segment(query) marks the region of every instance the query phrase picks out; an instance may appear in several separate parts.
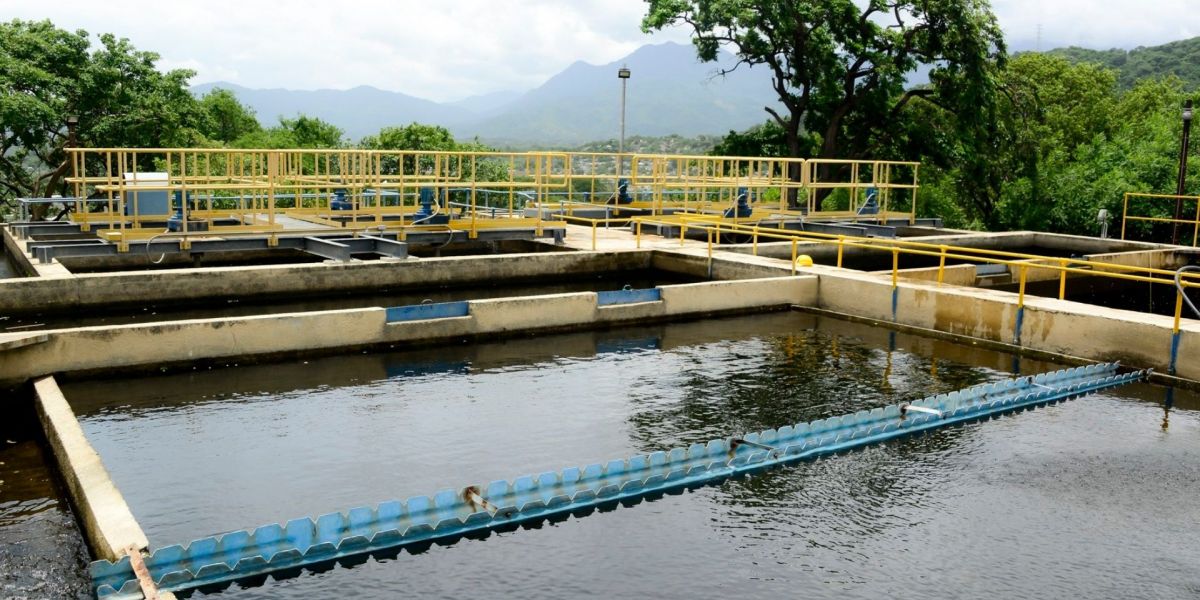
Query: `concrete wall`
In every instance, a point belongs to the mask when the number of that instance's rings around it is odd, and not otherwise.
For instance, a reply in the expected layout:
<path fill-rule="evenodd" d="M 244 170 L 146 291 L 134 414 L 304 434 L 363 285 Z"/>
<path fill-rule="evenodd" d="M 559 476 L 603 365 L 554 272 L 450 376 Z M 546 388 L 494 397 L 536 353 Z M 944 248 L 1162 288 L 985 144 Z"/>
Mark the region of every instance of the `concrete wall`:
<path fill-rule="evenodd" d="M 790 261 L 790 253 L 786 263 L 774 258 L 760 256 L 756 257 L 720 251 L 714 251 L 712 260 L 710 260 L 706 249 L 680 249 L 667 252 L 655 250 L 651 263 L 652 268 L 690 275 L 696 277 L 724 280 L 787 276 L 791 274 Z"/>
<path fill-rule="evenodd" d="M 140 550 L 148 547 L 148 541 L 118 489 L 112 481 L 99 456 L 86 438 L 76 418 L 53 377 L 47 377 L 34 382 L 36 409 L 47 439 L 55 457 L 83 530 L 84 536 L 96 557 L 114 561 L 125 555 L 125 549 L 131 545 Z"/>
<path fill-rule="evenodd" d="M 794 304 L 811 305 L 817 302 L 817 278 L 808 276 L 661 286 L 661 301 L 598 306 L 595 292 L 470 301 L 469 315 L 462 317 L 386 323 L 386 310 L 378 308 L 284 314 L 227 319 L 207 319 L 133 325 L 92 327 L 46 331 L 47 341 L 2 352 L 0 356 L 0 382 L 12 383 L 51 373 L 85 373 L 124 368 L 146 368 L 199 361 L 288 355 L 408 342 L 424 342 L 520 332 L 593 328 L 614 323 L 691 318 L 717 313 L 781 308 Z"/>
<path fill-rule="evenodd" d="M 990 290 L 934 285 L 902 281 L 896 289 L 896 311 L 893 316 L 892 288 L 889 280 L 866 274 L 849 273 L 828 268 L 814 267 L 821 279 L 818 307 L 835 312 L 1004 343 L 1016 343 L 1017 298 L 1015 294 Z M 1166 373 L 1170 362 L 1173 320 L 1168 317 L 1029 296 L 1023 313 L 1019 345 L 1037 350 L 1098 360 L 1121 360 L 1130 366 L 1151 367 Z M 1177 376 L 1200 381 L 1200 323 L 1184 320 L 1176 362 Z"/>
<path fill-rule="evenodd" d="M 580 274 L 649 268 L 651 251 L 638 251 L 593 253 L 542 253 L 496 256 L 433 258 L 404 261 L 338 262 L 277 266 L 234 267 L 73 275 L 61 278 L 39 278 L 0 280 L 0 314 L 39 310 L 56 310 L 231 297 L 245 298 L 329 293 L 387 288 L 422 287 L 522 281 L 567 273 Z"/>
<path fill-rule="evenodd" d="M 2 238 L 5 253 L 9 261 L 18 272 L 26 276 L 34 276 L 37 272 L 23 248 L 21 243 L 14 238 L 7 224 L 0 224 L 0 238 Z"/>

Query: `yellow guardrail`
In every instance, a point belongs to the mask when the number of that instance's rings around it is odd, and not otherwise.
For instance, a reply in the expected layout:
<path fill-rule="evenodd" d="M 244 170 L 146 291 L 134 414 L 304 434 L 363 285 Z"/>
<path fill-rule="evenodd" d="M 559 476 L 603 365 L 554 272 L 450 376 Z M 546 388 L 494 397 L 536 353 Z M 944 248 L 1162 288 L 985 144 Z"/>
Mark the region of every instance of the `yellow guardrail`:
<path fill-rule="evenodd" d="M 1129 192 L 1124 195 L 1121 231 L 1121 239 L 1126 240 L 1128 222 L 1170 223 L 1177 226 L 1182 225 L 1191 226 L 1193 237 L 1191 244 L 1194 247 L 1200 245 L 1200 196 L 1136 193 Z M 1131 199 L 1187 201 L 1196 203 L 1194 217 L 1190 219 L 1181 219 L 1135 215 L 1129 215 Z"/>
<path fill-rule="evenodd" d="M 757 255 L 759 238 L 791 242 L 791 272 L 796 274 L 799 244 L 806 243 L 833 245 L 837 248 L 836 266 L 841 267 L 845 248 L 857 248 L 892 253 L 891 286 L 897 288 L 900 276 L 899 255 L 937 257 L 939 261 L 936 283 L 942 286 L 947 260 L 961 260 L 981 263 L 1005 265 L 1018 272 L 1018 307 L 1024 307 L 1029 269 L 1042 269 L 1057 272 L 1059 280 L 1059 300 L 1065 299 L 1067 274 L 1083 275 L 1174 286 L 1178 274 L 1181 288 L 1200 288 L 1200 274 L 1187 273 L 1179 274 L 1172 270 L 1110 263 L 1070 258 L 1055 258 L 1023 253 L 921 242 L 806 232 L 701 219 L 667 221 L 650 217 L 634 217 L 634 224 L 637 248 L 641 246 L 641 229 L 643 224 L 681 227 L 681 244 L 688 229 L 706 232 L 708 248 L 708 259 L 712 260 L 714 244 L 719 244 L 722 234 L 739 234 L 749 236 L 753 239 L 753 253 Z M 1177 288 L 1173 332 L 1179 332 L 1184 297 L 1181 290 Z"/>
<path fill-rule="evenodd" d="M 373 151 L 348 149 L 277 150 L 142 148 L 70 148 L 72 175 L 66 179 L 74 194 L 74 219 L 86 229 L 103 222 L 124 246 L 127 229 L 140 230 L 144 221 L 162 222 L 165 215 L 140 214 L 145 203 L 137 201 L 139 194 L 166 193 L 168 212 L 179 210 L 185 213 L 181 223 L 185 234 L 193 220 L 205 220 L 210 228 L 217 219 L 237 219 L 242 230 L 268 232 L 279 228 L 281 217 L 293 215 L 309 222 L 336 226 L 369 222 L 378 227 L 401 228 L 420 224 L 414 217 L 421 188 L 430 188 L 455 206 L 455 227 L 467 230 L 473 239 L 480 229 L 513 226 L 543 227 L 541 215 L 531 219 L 514 219 L 526 196 L 546 199 L 553 190 L 566 190 L 570 158 L 562 152 L 493 152 Z M 334 191 L 342 191 L 350 209 L 333 211 Z M 506 207 L 506 222 L 497 224 L 496 206 Z"/>
<path fill-rule="evenodd" d="M 736 202 L 739 189 L 750 190 L 756 208 L 787 216 L 847 216 L 865 220 L 904 217 L 916 219 L 917 162 L 598 153 L 402 151 L 349 149 L 69 148 L 72 169 L 67 181 L 73 192 L 73 219 L 86 230 L 99 225 L 124 248 L 126 239 L 149 222 L 162 223 L 161 199 L 157 214 L 144 214 L 139 194 L 166 193 L 168 212 L 181 211 L 184 232 L 197 220 L 205 222 L 205 229 L 230 228 L 267 232 L 279 229 L 285 217 L 318 225 L 338 227 L 367 223 L 397 229 L 416 225 L 419 189 L 432 188 L 458 205 L 453 220 L 474 238 L 480 229 L 511 226 L 543 227 L 546 216 L 540 208 L 554 208 L 572 217 L 577 210 L 604 208 L 608 217 L 632 207 L 658 216 L 668 210 L 694 214 L 720 213 Z M 628 205 L 608 202 L 622 179 L 640 199 Z M 870 188 L 876 189 L 881 211 L 867 216 L 856 215 Z M 342 190 L 348 209 L 334 211 L 332 196 Z M 517 215 L 528 203 L 540 209 L 530 219 Z M 909 194 L 895 212 L 896 194 Z M 834 210 L 822 210 L 821 200 L 835 203 Z M 502 220 L 494 212 L 498 206 L 507 209 Z"/>

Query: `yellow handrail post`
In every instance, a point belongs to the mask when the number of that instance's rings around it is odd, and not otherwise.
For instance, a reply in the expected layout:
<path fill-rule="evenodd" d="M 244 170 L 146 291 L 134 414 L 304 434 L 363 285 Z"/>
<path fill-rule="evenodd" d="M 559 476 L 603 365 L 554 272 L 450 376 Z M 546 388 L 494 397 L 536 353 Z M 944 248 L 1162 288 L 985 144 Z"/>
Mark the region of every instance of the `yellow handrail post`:
<path fill-rule="evenodd" d="M 641 249 L 642 231 L 642 222 L 639 220 L 635 222 L 636 236 L 636 248 Z"/>
<path fill-rule="evenodd" d="M 1068 262 L 1065 258 L 1060 261 L 1060 271 L 1059 294 L 1059 299 L 1064 301 L 1065 297 L 1067 273 L 1066 269 Z"/>
<path fill-rule="evenodd" d="M 753 246 L 753 255 L 756 256 L 758 255 L 758 243 L 759 239 L 758 232 L 758 227 L 757 223 L 754 227 Z"/>
<path fill-rule="evenodd" d="M 892 247 L 892 288 L 895 289 L 898 285 L 899 247 Z"/>
<path fill-rule="evenodd" d="M 1176 289 L 1177 295 L 1173 318 L 1174 319 L 1172 333 L 1176 334 L 1180 331 L 1183 300 L 1183 290 L 1178 288 Z"/>
<path fill-rule="evenodd" d="M 843 265 L 843 252 L 844 248 L 845 236 L 843 235 L 838 235 L 837 252 L 837 261 L 836 266 L 841 269 Z"/>
<path fill-rule="evenodd" d="M 797 244 L 798 240 L 794 237 L 791 241 L 791 274 L 794 275 L 796 274 L 796 262 L 798 257 L 797 254 Z"/>
<path fill-rule="evenodd" d="M 1123 210 L 1121 230 L 1121 239 L 1125 241 L 1126 231 L 1126 227 L 1128 210 L 1129 196 L 1128 192 L 1124 194 L 1123 203 Z"/>
<path fill-rule="evenodd" d="M 1019 282 L 1018 305 L 1019 308 L 1023 308 L 1025 301 L 1027 263 L 1021 263 L 1019 271 Z"/>
<path fill-rule="evenodd" d="M 943 284 L 944 278 L 944 273 L 946 258 L 947 246 L 943 244 L 939 246 L 940 253 L 939 258 L 939 264 L 937 276 L 937 283 L 939 286 Z"/>
<path fill-rule="evenodd" d="M 1196 198 L 1197 205 L 1195 217 L 1193 240 L 1193 247 L 1197 246 L 1200 241 L 1200 197 Z"/>
<path fill-rule="evenodd" d="M 592 223 L 592 233 L 591 237 L 592 245 L 592 249 L 594 252 L 597 248 L 597 221 L 593 220 Z"/>

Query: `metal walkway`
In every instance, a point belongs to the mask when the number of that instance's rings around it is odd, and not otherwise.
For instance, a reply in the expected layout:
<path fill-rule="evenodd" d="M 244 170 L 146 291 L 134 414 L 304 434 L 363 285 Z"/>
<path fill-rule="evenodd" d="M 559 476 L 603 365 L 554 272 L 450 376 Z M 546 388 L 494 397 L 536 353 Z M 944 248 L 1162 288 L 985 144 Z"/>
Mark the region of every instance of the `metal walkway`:
<path fill-rule="evenodd" d="M 135 567 L 161 591 L 182 591 L 329 561 L 340 558 L 435 541 L 447 542 L 471 534 L 569 514 L 584 515 L 599 506 L 615 506 L 618 501 L 632 502 L 880 442 L 910 434 L 1064 400 L 1147 378 L 1149 371 L 1118 373 L 1117 363 L 1107 363 L 1000 381 L 916 401 L 805 423 L 610 462 L 439 492 L 432 497 L 421 496 L 323 515 L 315 519 L 306 518 L 195 540 L 189 544 L 164 547 L 132 563 L 129 555 L 115 563 L 99 560 L 89 566 L 96 596 L 113 600 L 143 597 Z"/>

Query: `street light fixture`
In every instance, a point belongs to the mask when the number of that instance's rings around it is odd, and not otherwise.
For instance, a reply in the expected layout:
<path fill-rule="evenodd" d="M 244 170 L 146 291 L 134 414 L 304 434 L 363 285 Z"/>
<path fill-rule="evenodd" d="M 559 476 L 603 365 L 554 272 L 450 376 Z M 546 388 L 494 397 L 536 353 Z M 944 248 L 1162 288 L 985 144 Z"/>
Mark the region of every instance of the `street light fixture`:
<path fill-rule="evenodd" d="M 1179 236 L 1179 221 L 1182 217 L 1183 196 L 1185 191 L 1188 152 L 1191 124 L 1193 117 L 1193 101 L 1189 99 L 1185 103 L 1182 114 L 1183 125 L 1179 161 L 1179 168 L 1176 192 L 1176 203 L 1172 239 L 1172 244 L 1177 244 Z"/>
<path fill-rule="evenodd" d="M 72 148 L 76 147 L 77 143 L 76 131 L 79 119 L 76 115 L 71 115 L 66 117 L 66 124 L 68 131 L 67 147 Z"/>

